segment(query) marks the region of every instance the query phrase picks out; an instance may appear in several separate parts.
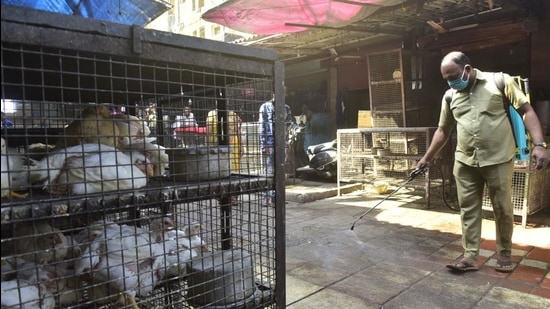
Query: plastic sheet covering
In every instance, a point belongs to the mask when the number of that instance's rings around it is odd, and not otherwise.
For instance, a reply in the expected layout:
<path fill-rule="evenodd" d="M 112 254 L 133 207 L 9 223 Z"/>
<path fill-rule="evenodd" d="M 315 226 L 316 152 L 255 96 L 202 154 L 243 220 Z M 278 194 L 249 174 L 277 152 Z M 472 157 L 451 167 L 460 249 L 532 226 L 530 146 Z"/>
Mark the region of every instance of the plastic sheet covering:
<path fill-rule="evenodd" d="M 159 16 L 171 7 L 170 3 L 166 1 L 154 0 L 119 0 L 115 1 L 95 0 L 2 0 L 2 4 L 10 5 L 70 15 L 75 15 L 100 20 L 132 25 L 144 26 Z"/>
<path fill-rule="evenodd" d="M 283 33 L 299 32 L 307 29 L 306 27 L 290 26 L 286 24 L 301 24 L 334 27 L 342 27 L 359 20 L 367 17 L 381 7 L 394 5 L 404 2 L 400 0 L 355 0 L 351 1 L 333 0 L 283 0 L 275 1 L 253 0 L 230 0 L 206 12 L 202 17 L 205 20 L 223 25 L 242 32 L 264 35 Z"/>

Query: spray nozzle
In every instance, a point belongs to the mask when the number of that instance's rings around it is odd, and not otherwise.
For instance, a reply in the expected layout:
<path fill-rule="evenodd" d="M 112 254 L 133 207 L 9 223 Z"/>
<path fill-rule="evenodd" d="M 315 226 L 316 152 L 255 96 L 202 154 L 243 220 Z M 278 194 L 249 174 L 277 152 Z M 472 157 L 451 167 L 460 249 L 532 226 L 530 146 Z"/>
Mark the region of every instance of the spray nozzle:
<path fill-rule="evenodd" d="M 425 166 L 418 168 L 414 169 L 410 174 L 409 176 L 409 180 L 411 180 L 417 177 L 417 176 L 425 174 L 425 173 L 429 167 L 429 165 L 425 165 Z"/>

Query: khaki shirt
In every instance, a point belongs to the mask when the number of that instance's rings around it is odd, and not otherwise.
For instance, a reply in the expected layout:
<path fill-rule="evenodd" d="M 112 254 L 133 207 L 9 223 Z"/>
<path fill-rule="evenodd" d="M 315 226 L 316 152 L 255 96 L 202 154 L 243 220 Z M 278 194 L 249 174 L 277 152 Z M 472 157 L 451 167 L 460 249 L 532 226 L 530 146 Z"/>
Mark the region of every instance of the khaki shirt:
<path fill-rule="evenodd" d="M 454 92 L 450 105 L 443 97 L 439 125 L 445 132 L 450 132 L 456 123 L 457 137 L 457 145 L 455 155 L 455 159 L 467 165 L 483 167 L 507 162 L 515 156 L 515 143 L 512 128 L 503 105 L 502 94 L 495 83 L 491 72 L 482 72 L 476 69 L 476 79 L 473 86 L 469 89 Z M 528 99 L 519 86 L 508 74 L 504 74 L 505 78 L 505 93 L 515 108 L 519 108 L 522 104 L 528 103 Z"/>

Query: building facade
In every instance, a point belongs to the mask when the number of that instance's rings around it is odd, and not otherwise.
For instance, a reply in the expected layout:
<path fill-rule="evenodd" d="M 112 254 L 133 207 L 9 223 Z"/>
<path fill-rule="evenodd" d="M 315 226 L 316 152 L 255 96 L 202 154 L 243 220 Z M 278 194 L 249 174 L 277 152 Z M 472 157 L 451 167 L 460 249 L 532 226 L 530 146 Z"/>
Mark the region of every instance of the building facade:
<path fill-rule="evenodd" d="M 250 38 L 252 35 L 236 31 L 218 24 L 205 21 L 201 18 L 202 14 L 213 8 L 218 6 L 227 0 L 169 0 L 172 8 L 148 24 L 146 28 L 202 38 L 225 42 L 233 42 L 240 39 Z"/>

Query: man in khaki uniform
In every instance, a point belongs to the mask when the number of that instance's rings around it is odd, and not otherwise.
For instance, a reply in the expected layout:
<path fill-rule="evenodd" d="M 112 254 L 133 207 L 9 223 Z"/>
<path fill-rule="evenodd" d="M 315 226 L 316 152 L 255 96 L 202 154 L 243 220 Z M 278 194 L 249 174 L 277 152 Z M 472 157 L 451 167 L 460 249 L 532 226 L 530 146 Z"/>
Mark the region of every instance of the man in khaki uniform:
<path fill-rule="evenodd" d="M 511 196 L 515 151 L 515 143 L 512 129 L 503 105 L 502 93 L 498 88 L 493 77 L 493 73 L 481 71 L 472 67 L 469 58 L 461 52 L 451 52 L 444 57 L 441 63 L 441 71 L 442 75 L 454 92 L 450 103 L 443 97 L 441 104 L 441 110 L 438 128 L 426 153 L 417 165 L 418 169 L 426 168 L 444 146 L 456 124 L 457 140 L 453 173 L 456 180 L 459 205 L 461 209 L 463 256 L 446 267 L 458 271 L 470 271 L 479 269 L 477 261 L 481 237 L 483 186 L 487 186 L 493 209 L 496 225 L 497 260 L 495 270 L 508 273 L 514 269 L 510 258 L 512 246 L 512 236 L 514 223 L 513 208 Z M 549 165 L 549 156 L 543 139 L 542 128 L 535 112 L 528 102 L 528 99 L 510 75 L 504 74 L 505 84 L 504 92 L 510 102 L 524 117 L 524 122 L 533 142 L 531 153 L 532 163 L 536 169 L 541 169 Z"/>

